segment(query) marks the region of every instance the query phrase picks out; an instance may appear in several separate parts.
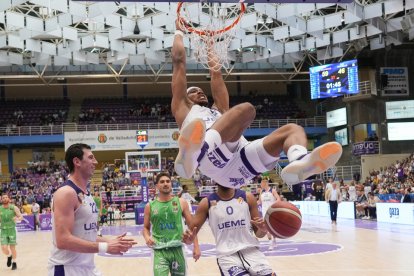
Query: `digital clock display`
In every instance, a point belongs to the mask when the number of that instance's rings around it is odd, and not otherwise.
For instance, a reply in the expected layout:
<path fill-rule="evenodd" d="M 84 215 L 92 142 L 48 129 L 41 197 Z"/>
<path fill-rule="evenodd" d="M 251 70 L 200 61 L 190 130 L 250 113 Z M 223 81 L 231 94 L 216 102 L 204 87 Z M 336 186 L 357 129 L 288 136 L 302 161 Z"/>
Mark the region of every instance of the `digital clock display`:
<path fill-rule="evenodd" d="M 147 130 L 137 130 L 136 133 L 136 139 L 137 145 L 142 146 L 148 145 L 148 134 Z"/>
<path fill-rule="evenodd" d="M 311 99 L 315 99 L 333 97 L 342 96 L 346 94 L 355 94 L 359 93 L 357 60 L 351 60 L 339 63 L 323 65 L 310 68 Z"/>

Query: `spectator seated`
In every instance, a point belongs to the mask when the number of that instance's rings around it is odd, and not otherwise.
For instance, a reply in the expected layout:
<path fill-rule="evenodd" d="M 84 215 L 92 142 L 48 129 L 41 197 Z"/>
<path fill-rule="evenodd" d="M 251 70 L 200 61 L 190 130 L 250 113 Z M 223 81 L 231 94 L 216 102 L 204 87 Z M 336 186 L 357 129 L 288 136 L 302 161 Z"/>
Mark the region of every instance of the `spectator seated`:
<path fill-rule="evenodd" d="M 0 104 L 0 125 L 8 128 L 11 133 L 16 128 L 22 126 L 38 126 L 59 125 L 66 121 L 70 103 L 70 101 L 66 99 L 50 99 L 46 100 L 28 100 L 2 101 Z"/>

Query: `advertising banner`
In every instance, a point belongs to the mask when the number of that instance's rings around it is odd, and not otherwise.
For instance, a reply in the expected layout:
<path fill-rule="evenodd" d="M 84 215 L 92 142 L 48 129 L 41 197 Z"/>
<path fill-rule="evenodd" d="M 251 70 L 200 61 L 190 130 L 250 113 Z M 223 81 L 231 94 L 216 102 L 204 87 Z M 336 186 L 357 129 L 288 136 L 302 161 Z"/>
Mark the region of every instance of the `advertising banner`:
<path fill-rule="evenodd" d="M 302 215 L 311 215 L 329 217 L 330 215 L 329 204 L 324 201 L 293 201 L 289 203 L 291 203 L 297 207 L 300 211 Z M 338 213 L 337 218 L 344 218 L 355 219 L 355 211 L 354 202 L 341 202 L 338 206 Z"/>
<path fill-rule="evenodd" d="M 23 215 L 23 218 L 21 222 L 17 223 L 16 224 L 16 228 L 18 232 L 34 231 L 35 229 L 35 225 L 34 216 L 32 215 Z"/>
<path fill-rule="evenodd" d="M 377 221 L 380 222 L 396 223 L 401 224 L 405 224 L 414 225 L 414 203 L 376 203 L 377 215 Z"/>
<path fill-rule="evenodd" d="M 71 145 L 77 143 L 84 143 L 90 145 L 93 151 L 122 150 L 134 150 L 138 149 L 137 142 L 137 130 L 121 130 L 119 131 L 96 131 L 74 132 L 65 132 L 64 136 L 65 146 L 65 151 Z M 145 149 L 155 149 L 178 148 L 178 144 L 177 140 L 179 136 L 179 132 L 178 129 L 148 129 L 148 143 L 145 147 Z"/>
<path fill-rule="evenodd" d="M 377 154 L 379 153 L 379 142 L 377 141 L 366 141 L 364 142 L 354 143 L 352 146 L 352 151 L 353 155 L 358 156 L 362 155 Z"/>
<path fill-rule="evenodd" d="M 144 213 L 145 205 L 139 205 L 137 204 L 134 209 L 135 213 L 135 221 L 136 225 L 140 225 L 144 224 Z"/>
<path fill-rule="evenodd" d="M 52 230 L 52 218 L 50 213 L 48 214 L 40 214 L 39 217 L 40 226 L 40 230 Z"/>
<path fill-rule="evenodd" d="M 409 88 L 408 71 L 408 67 L 381 67 L 380 70 L 381 77 L 384 81 L 383 85 L 384 85 L 383 89 L 382 96 L 409 96 Z"/>

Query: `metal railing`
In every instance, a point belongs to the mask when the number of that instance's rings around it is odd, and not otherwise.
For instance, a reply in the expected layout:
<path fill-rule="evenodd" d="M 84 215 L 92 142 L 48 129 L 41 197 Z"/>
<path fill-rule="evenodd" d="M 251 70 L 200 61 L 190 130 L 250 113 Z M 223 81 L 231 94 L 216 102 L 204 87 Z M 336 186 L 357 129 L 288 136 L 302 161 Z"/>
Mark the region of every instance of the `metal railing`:
<path fill-rule="evenodd" d="M 361 81 L 363 82 L 359 82 L 359 93 L 357 94 L 346 94 L 344 97 L 346 98 L 355 97 L 363 95 L 370 95 L 374 94 L 375 96 L 375 93 L 372 93 L 372 91 L 371 82 L 369 81 Z"/>
<path fill-rule="evenodd" d="M 179 128 L 175 122 L 157 122 L 155 123 L 140 123 L 118 124 L 103 124 L 81 125 L 73 123 L 49 126 L 31 126 L 9 127 L 0 127 L 0 136 L 21 136 L 44 135 L 56 135 L 63 134 L 67 131 L 77 132 L 90 131 L 126 130 L 149 129 L 166 129 Z M 323 116 L 317 116 L 313 118 L 297 119 L 280 119 L 258 120 L 254 120 L 250 126 L 250 128 L 279 128 L 279 127 L 290 123 L 294 123 L 306 127 L 326 127 L 326 118 Z"/>
<path fill-rule="evenodd" d="M 334 178 L 335 176 L 336 180 L 340 180 L 339 179 L 349 180 L 347 181 L 352 180 L 355 173 L 359 173 L 361 176 L 361 166 L 357 165 L 353 165 L 355 166 L 339 166 L 332 168 L 329 169 L 325 172 L 323 174 L 324 179 L 327 179 L 331 177 Z"/>

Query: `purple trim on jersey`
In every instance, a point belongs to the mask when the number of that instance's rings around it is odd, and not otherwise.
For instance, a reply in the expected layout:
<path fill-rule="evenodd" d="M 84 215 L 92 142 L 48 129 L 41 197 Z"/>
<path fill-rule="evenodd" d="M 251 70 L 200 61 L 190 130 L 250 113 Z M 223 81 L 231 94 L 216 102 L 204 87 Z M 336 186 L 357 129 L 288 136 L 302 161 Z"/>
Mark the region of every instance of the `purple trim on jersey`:
<path fill-rule="evenodd" d="M 69 186 L 75 190 L 76 194 L 82 193 L 83 194 L 85 193 L 76 185 L 70 180 L 68 180 L 64 182 L 59 188 L 61 188 L 65 186 Z M 90 194 L 89 190 L 87 190 L 87 194 L 84 195 L 88 196 L 90 195 Z"/>
<path fill-rule="evenodd" d="M 64 265 L 55 265 L 54 270 L 54 276 L 65 276 Z"/>
<path fill-rule="evenodd" d="M 207 152 L 209 148 L 209 144 L 208 146 L 207 142 L 204 142 L 203 146 L 202 147 L 199 155 L 197 159 L 197 162 L 200 163 L 202 159 L 203 159 Z"/>
<path fill-rule="evenodd" d="M 242 197 L 246 203 L 247 201 L 247 199 L 246 192 L 242 190 L 238 189 L 235 192 L 234 197 L 232 198 L 237 198 Z"/>
<path fill-rule="evenodd" d="M 237 189 L 234 194 L 233 197 L 227 200 L 224 200 L 219 197 L 217 193 L 210 194 L 207 198 L 208 198 L 208 206 L 209 210 L 211 206 L 211 201 L 229 201 L 235 198 L 238 199 L 236 198 L 242 197 L 246 203 L 247 201 L 247 199 L 246 192 L 242 190 Z"/>
<path fill-rule="evenodd" d="M 224 274 L 222 270 L 222 269 L 219 264 L 218 259 L 216 259 L 217 264 L 220 271 L 220 275 L 223 276 L 224 276 Z"/>
<path fill-rule="evenodd" d="M 265 190 L 261 192 L 268 192 L 272 193 L 272 187 L 269 187 L 269 190 Z"/>
<path fill-rule="evenodd" d="M 223 153 L 219 148 L 216 148 L 215 150 L 218 155 L 226 162 L 227 162 L 230 160 L 227 158 L 226 157 Z"/>
<path fill-rule="evenodd" d="M 245 148 L 242 148 L 240 152 L 240 155 L 242 162 L 249 171 L 252 174 L 256 176 L 256 175 L 260 175 L 259 174 L 253 167 L 248 160 L 245 152 Z"/>

